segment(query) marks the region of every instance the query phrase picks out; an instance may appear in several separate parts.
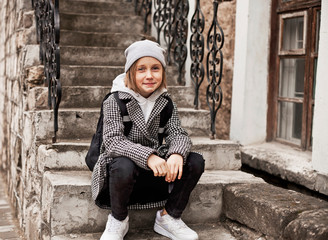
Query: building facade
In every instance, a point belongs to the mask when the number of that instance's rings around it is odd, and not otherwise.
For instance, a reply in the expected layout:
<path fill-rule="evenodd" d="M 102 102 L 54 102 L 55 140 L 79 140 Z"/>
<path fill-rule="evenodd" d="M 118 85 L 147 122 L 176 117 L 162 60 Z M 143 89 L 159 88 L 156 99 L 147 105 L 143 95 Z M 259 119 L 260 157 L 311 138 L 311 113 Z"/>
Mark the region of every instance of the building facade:
<path fill-rule="evenodd" d="M 256 149 L 268 149 L 272 143 L 276 152 L 284 151 L 300 160 L 293 169 L 286 169 L 282 163 L 278 166 L 286 174 L 271 172 L 261 165 L 261 159 L 252 165 L 252 159 L 246 163 L 251 166 L 305 186 L 310 189 L 328 195 L 328 154 L 325 148 L 328 144 L 328 129 L 325 125 L 328 121 L 328 97 L 326 93 L 328 70 L 326 62 L 328 58 L 328 0 L 233 0 L 219 1 L 218 21 L 224 31 L 225 41 L 222 49 L 224 60 L 222 79 L 223 102 L 216 119 L 216 134 L 218 139 L 229 139 L 238 143 L 243 147 L 252 146 Z M 0 169 L 6 180 L 10 197 L 15 208 L 18 218 L 28 237 L 33 238 L 40 230 L 41 222 L 40 211 L 42 203 L 41 197 L 43 166 L 37 159 L 39 144 L 39 136 L 46 136 L 53 128 L 45 129 L 39 125 L 40 117 L 35 110 L 43 107 L 47 101 L 47 94 L 44 83 L 43 67 L 39 59 L 39 45 L 37 41 L 35 16 L 30 0 L 3 0 L 0 9 Z M 201 0 L 201 8 L 205 18 L 204 39 L 213 20 L 213 0 Z M 205 78 L 200 90 L 201 108 L 207 109 L 205 92 L 208 84 Z M 190 70 L 191 61 L 189 56 L 186 63 L 186 84 L 191 87 Z M 196 0 L 190 0 L 189 23 L 195 10 Z M 312 174 L 306 183 L 300 178 L 295 180 L 294 175 L 303 175 Z M 308 171 L 298 170 L 304 165 Z M 209 52 L 205 49 L 204 57 Z"/>

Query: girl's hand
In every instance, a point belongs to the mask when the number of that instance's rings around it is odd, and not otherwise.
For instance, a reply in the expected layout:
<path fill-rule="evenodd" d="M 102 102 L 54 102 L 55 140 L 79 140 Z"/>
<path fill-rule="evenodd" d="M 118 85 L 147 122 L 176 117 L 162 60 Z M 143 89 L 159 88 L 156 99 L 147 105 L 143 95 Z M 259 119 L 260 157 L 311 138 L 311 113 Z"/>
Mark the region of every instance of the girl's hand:
<path fill-rule="evenodd" d="M 147 161 L 147 164 L 152 171 L 154 172 L 154 176 L 167 176 L 167 175 L 169 171 L 166 161 L 158 156 L 154 154 L 151 154 Z"/>
<path fill-rule="evenodd" d="M 177 179 L 176 178 L 178 174 L 178 179 L 181 179 L 183 171 L 183 158 L 181 155 L 177 154 L 173 154 L 168 158 L 167 162 L 168 168 L 168 173 L 170 173 L 171 174 L 167 174 L 165 180 L 168 182 L 173 182 Z"/>

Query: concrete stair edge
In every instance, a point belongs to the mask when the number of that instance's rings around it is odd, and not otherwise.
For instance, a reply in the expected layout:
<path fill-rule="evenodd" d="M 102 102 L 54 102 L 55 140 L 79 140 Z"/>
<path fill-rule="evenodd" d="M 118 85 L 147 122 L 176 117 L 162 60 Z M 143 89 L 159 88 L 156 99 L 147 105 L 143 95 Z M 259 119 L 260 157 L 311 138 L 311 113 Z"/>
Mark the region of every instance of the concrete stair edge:
<path fill-rule="evenodd" d="M 236 240 L 236 238 L 226 229 L 219 223 L 212 223 L 208 224 L 196 224 L 187 225 L 196 231 L 202 240 L 212 240 L 216 239 L 225 240 Z M 151 229 L 147 229 L 133 230 L 133 229 L 129 231 L 124 239 L 127 240 L 167 240 L 167 238 L 156 233 Z M 74 234 L 55 236 L 50 239 L 52 240 L 71 240 L 75 239 L 84 240 L 98 240 L 102 234 L 100 231 L 99 233 L 89 234 Z"/>
<path fill-rule="evenodd" d="M 62 13 L 90 13 L 90 12 L 98 14 L 124 15 L 129 14 L 133 14 L 135 13 L 133 4 L 134 3 L 125 1 L 126 2 L 112 1 L 97 1 L 99 2 L 91 1 L 60 1 L 59 8 L 59 12 Z"/>
<path fill-rule="evenodd" d="M 111 86 L 62 86 L 62 91 L 63 93 L 60 105 L 60 109 L 71 108 L 100 108 L 102 101 L 106 94 L 110 92 Z M 194 108 L 193 103 L 194 99 L 193 94 L 193 90 L 191 87 L 181 86 L 169 86 L 168 91 L 172 97 L 173 101 L 177 104 L 179 109 L 182 108 Z M 48 109 L 48 87 L 35 87 L 29 91 L 29 99 L 34 99 L 27 102 L 27 109 L 32 110 L 43 110 Z"/>
<path fill-rule="evenodd" d="M 91 136 L 89 140 L 81 142 L 64 142 L 51 145 L 40 145 L 38 149 L 38 166 L 41 171 L 50 170 L 88 170 L 88 169 L 85 163 L 85 159 L 91 140 Z M 205 170 L 239 170 L 241 166 L 240 153 L 238 144 L 235 144 L 230 141 L 216 140 L 210 140 L 206 138 L 201 138 L 191 138 L 193 143 L 192 151 L 199 152 L 204 156 L 205 162 Z"/>
<path fill-rule="evenodd" d="M 68 171 L 62 172 L 48 171 L 44 173 L 43 182 L 42 207 L 43 225 L 52 227 L 49 230 L 53 236 L 56 235 L 80 233 L 90 233 L 90 228 L 95 232 L 101 232 L 105 225 L 109 211 L 105 210 L 101 210 L 96 206 L 91 198 L 91 194 L 90 183 L 91 173 L 86 171 Z M 246 182 L 251 183 L 263 183 L 262 179 L 257 178 L 252 175 L 238 171 L 205 171 L 198 184 L 191 195 L 189 203 L 182 217 L 188 224 L 197 223 L 206 223 L 218 222 L 222 212 L 222 204 L 223 190 L 227 185 Z M 141 211 L 130 211 L 131 229 L 138 228 L 150 228 L 153 223 L 153 216 L 155 216 L 156 209 L 149 209 Z M 44 230 L 45 237 L 50 233 Z"/>
<path fill-rule="evenodd" d="M 59 129 L 57 133 L 58 142 L 61 139 L 83 139 L 91 137 L 94 134 L 99 116 L 100 109 L 91 108 L 87 109 L 75 108 L 65 109 L 59 109 L 58 120 Z M 190 136 L 208 136 L 209 128 L 209 111 L 205 110 L 196 110 L 188 108 L 179 108 L 179 114 L 182 125 L 186 130 Z M 53 114 L 52 110 L 41 110 L 37 111 L 25 111 L 26 121 L 31 121 L 30 124 L 34 124 L 36 132 L 35 137 L 36 141 L 44 142 L 50 140 L 52 136 L 53 122 Z"/>

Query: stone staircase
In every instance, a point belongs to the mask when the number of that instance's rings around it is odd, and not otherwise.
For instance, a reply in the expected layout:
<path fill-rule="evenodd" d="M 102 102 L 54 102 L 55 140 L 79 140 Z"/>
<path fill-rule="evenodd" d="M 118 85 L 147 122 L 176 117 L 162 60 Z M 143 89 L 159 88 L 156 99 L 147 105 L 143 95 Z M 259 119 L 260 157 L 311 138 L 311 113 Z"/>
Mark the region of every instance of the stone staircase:
<path fill-rule="evenodd" d="M 125 60 L 123 53 L 126 47 L 133 42 L 142 38 L 143 18 L 134 15 L 134 3 L 120 0 L 60 0 L 61 29 L 61 79 L 63 95 L 59 111 L 59 129 L 56 144 L 50 144 L 53 126 L 53 115 L 46 105 L 47 88 L 35 88 L 30 91 L 34 100 L 29 103 L 30 109 L 34 109 L 35 139 L 38 147 L 37 164 L 42 176 L 41 205 L 41 238 L 56 240 L 78 239 L 93 240 L 98 239 L 105 226 L 109 212 L 98 208 L 92 200 L 90 185 L 91 173 L 86 166 L 84 159 L 97 123 L 101 101 L 110 90 L 111 82 L 118 74 L 123 72 Z M 231 141 L 209 140 L 209 112 L 205 110 L 194 110 L 192 105 L 193 101 L 193 92 L 191 88 L 177 85 L 173 67 L 168 67 L 169 91 L 178 105 L 182 126 L 186 128 L 192 139 L 194 151 L 202 152 L 206 160 L 206 170 L 191 196 L 190 202 L 182 218 L 200 233 L 201 240 L 220 239 L 224 240 L 235 239 L 228 230 L 222 227 L 222 219 L 227 215 L 232 219 L 238 221 L 238 213 L 233 213 L 231 206 L 243 205 L 241 202 L 232 201 L 234 192 L 231 188 L 235 186 L 252 186 L 260 184 L 266 185 L 263 180 L 240 171 L 241 163 L 239 146 Z M 147 210 L 130 212 L 130 231 L 125 239 L 167 239 L 156 234 L 151 230 L 157 208 Z M 229 200 L 225 202 L 225 192 L 230 193 Z M 230 210 L 226 214 L 225 209 Z"/>

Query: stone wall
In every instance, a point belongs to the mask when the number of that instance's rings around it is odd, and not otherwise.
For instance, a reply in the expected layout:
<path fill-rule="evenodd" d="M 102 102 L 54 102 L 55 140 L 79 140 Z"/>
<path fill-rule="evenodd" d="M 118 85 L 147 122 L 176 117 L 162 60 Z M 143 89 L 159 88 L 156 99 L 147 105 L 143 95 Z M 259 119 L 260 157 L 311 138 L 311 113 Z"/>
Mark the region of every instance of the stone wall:
<path fill-rule="evenodd" d="M 16 214 L 20 222 L 21 227 L 25 228 L 26 232 L 32 232 L 30 228 L 33 227 L 34 235 L 29 239 L 37 239 L 38 225 L 34 217 L 40 212 L 39 209 L 40 202 L 36 197 L 40 188 L 41 181 L 35 165 L 36 147 L 33 138 L 33 123 L 27 105 L 27 98 L 29 98 L 29 90 L 37 85 L 43 84 L 42 77 L 42 69 L 39 62 L 39 47 L 36 40 L 36 36 L 34 14 L 30 0 L 2 0 L 0 7 L 0 126 L 1 130 L 0 139 L 0 172 L 6 180 L 8 188 L 8 192 L 12 202 L 16 210 Z M 27 224 L 27 222 L 35 222 L 32 224 Z"/>
<path fill-rule="evenodd" d="M 217 113 L 216 122 L 216 138 L 221 139 L 229 139 L 230 125 L 231 102 L 232 90 L 233 67 L 234 55 L 235 26 L 236 5 L 236 0 L 220 2 L 217 15 L 219 24 L 223 30 L 224 34 L 224 44 L 222 49 L 223 57 L 223 66 L 222 81 L 220 85 L 222 89 L 223 95 L 223 99 L 221 107 Z M 205 28 L 204 32 L 205 36 L 205 45 L 204 66 L 206 69 L 206 57 L 208 52 L 206 44 L 208 31 L 212 23 L 214 11 L 213 10 L 213 1 L 201 0 L 201 5 L 202 11 L 205 17 Z M 208 83 L 205 73 L 205 78 L 200 89 L 200 95 L 201 105 L 203 109 L 208 109 L 206 101 L 206 90 Z"/>

